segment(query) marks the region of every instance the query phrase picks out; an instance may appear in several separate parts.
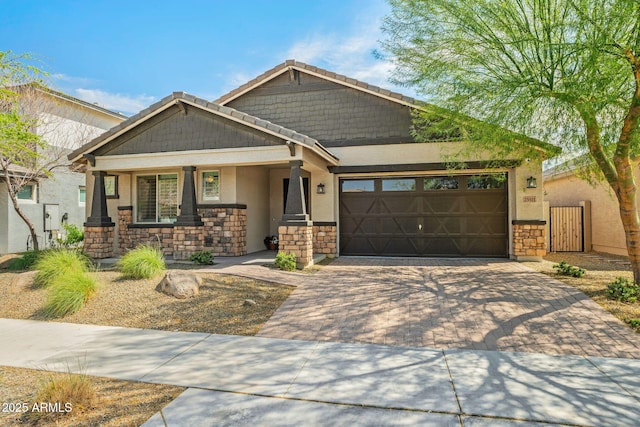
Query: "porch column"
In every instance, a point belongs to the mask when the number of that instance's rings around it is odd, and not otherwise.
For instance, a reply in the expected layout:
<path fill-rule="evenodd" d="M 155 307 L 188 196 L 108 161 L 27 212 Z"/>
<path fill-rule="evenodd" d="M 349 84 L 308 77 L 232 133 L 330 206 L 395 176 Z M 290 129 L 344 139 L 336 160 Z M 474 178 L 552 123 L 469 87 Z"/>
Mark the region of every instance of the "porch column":
<path fill-rule="evenodd" d="M 302 161 L 297 160 L 295 161 L 290 161 L 290 177 L 287 195 L 287 201 L 285 209 L 285 213 L 282 220 L 286 222 L 308 221 L 309 219 L 306 209 L 301 172 Z"/>
<path fill-rule="evenodd" d="M 305 203 L 301 172 L 302 160 L 290 161 L 290 177 L 287 195 L 287 202 L 282 220 L 278 229 L 279 233 L 279 246 L 281 251 L 295 254 L 298 268 L 303 268 L 309 266 L 313 263 L 313 247 L 312 224 L 307 213 Z"/>
<path fill-rule="evenodd" d="M 114 256 L 114 236 L 115 224 L 108 215 L 106 194 L 104 184 L 105 171 L 91 171 L 94 178 L 94 183 L 92 197 L 91 215 L 87 218 L 87 222 L 84 224 L 85 228 L 84 250 L 91 258 L 106 258 Z"/>
<path fill-rule="evenodd" d="M 200 216 L 197 211 L 197 207 L 194 177 L 194 172 L 196 168 L 193 166 L 183 166 L 184 175 L 184 179 L 182 197 L 180 209 L 180 214 L 177 218 L 175 225 L 196 226 L 200 226 L 204 225 Z"/>
<path fill-rule="evenodd" d="M 174 224 L 173 233 L 173 253 L 174 259 L 188 259 L 193 253 L 202 249 L 204 236 L 204 224 L 200 215 L 198 215 L 196 197 L 194 178 L 194 172 L 196 168 L 193 166 L 183 166 L 184 178 L 182 197 L 180 209 L 180 214 Z"/>

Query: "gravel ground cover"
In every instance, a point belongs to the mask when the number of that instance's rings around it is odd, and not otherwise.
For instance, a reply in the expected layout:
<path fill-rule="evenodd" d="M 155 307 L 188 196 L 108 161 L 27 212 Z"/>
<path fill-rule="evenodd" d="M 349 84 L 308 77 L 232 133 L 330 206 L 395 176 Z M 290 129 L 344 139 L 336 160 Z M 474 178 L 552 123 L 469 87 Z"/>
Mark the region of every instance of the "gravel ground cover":
<path fill-rule="evenodd" d="M 50 320 L 77 323 L 154 329 L 175 331 L 198 332 L 240 335 L 254 335 L 292 291 L 291 287 L 234 276 L 211 273 L 199 273 L 203 280 L 199 297 L 181 300 L 168 296 L 156 290 L 161 277 L 145 280 L 122 279 L 117 271 L 92 272 L 100 285 L 97 294 L 78 312 L 60 319 L 47 319 L 42 311 L 47 295 L 47 289 L 35 289 L 32 284 L 35 271 L 23 272 L 0 272 L 0 317 L 19 319 Z M 243 304 L 248 299 L 255 301 L 255 305 Z"/>
<path fill-rule="evenodd" d="M 0 414 L 0 425 L 5 426 L 98 426 L 105 427 L 138 426 L 142 424 L 152 415 L 178 396 L 185 388 L 173 386 L 123 381 L 93 377 L 89 378 L 96 395 L 95 403 L 89 408 L 71 407 L 71 412 L 63 414 L 33 412 L 29 413 L 21 412 L 24 403 L 31 411 L 34 405 L 38 404 L 37 391 L 41 385 L 48 381 L 62 378 L 68 374 L 9 367 L 0 367 L 0 401 L 4 407 Z"/>
<path fill-rule="evenodd" d="M 92 273 L 100 284 L 97 294 L 78 312 L 60 319 L 47 319 L 42 311 L 47 297 L 47 289 L 38 289 L 33 286 L 34 271 L 14 272 L 0 269 L 0 317 L 143 328 L 165 330 L 241 335 L 255 335 L 293 290 L 293 287 L 234 276 L 198 271 L 203 280 L 199 296 L 191 299 L 179 300 L 161 293 L 155 289 L 162 277 L 146 280 L 122 279 L 117 271 L 103 271 Z M 75 411 L 63 416 L 35 418 L 9 412 L 0 413 L 0 425 L 69 426 L 137 426 L 141 424 L 182 392 L 184 388 L 91 377 L 98 399 L 94 407 Z M 0 403 L 23 402 L 33 404 L 40 384 L 56 374 L 36 370 L 0 367 Z M 8 265 L 8 257 L 0 258 L 0 267 Z M 256 304 L 246 304 L 245 300 L 252 300 Z M 189 270 L 193 266 L 183 266 Z"/>
<path fill-rule="evenodd" d="M 626 303 L 613 300 L 607 298 L 607 286 L 619 276 L 633 280 L 633 275 L 628 265 L 627 257 L 598 253 L 581 253 L 559 252 L 548 254 L 541 263 L 535 262 L 528 262 L 524 264 L 535 270 L 553 277 L 578 289 L 587 295 L 604 308 L 622 321 L 627 322 L 632 319 L 640 319 L 640 302 Z M 581 278 L 558 275 L 553 266 L 561 261 L 586 269 L 586 274 Z"/>

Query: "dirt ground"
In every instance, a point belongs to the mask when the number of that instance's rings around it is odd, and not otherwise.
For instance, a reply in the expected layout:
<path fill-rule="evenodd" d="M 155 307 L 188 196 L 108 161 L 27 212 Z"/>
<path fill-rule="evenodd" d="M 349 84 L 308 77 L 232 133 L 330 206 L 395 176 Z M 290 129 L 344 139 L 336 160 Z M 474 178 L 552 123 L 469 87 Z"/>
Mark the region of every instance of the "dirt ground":
<path fill-rule="evenodd" d="M 46 320 L 88 324 L 239 335 L 255 335 L 293 290 L 293 287 L 233 276 L 211 273 L 199 273 L 203 279 L 199 296 L 191 299 L 179 300 L 158 292 L 156 287 L 162 277 L 146 280 L 123 280 L 115 270 L 92 273 L 100 284 L 97 294 L 78 312 L 60 319 L 47 319 L 42 312 L 47 296 L 47 289 L 38 289 L 33 286 L 34 272 L 13 272 L 0 269 L 0 317 L 20 319 Z M 69 426 L 138 426 L 185 390 L 179 387 L 89 377 L 98 398 L 93 408 L 77 409 L 68 414 L 38 418 L 10 411 L 10 405 L 0 414 L 0 425 Z M 40 384 L 52 377 L 66 375 L 27 369 L 0 367 L 0 404 L 25 403 L 30 407 L 34 404 Z M 248 299 L 254 301 L 255 305 L 244 303 Z M 7 260 L 0 259 L 0 264 L 7 265 Z"/>

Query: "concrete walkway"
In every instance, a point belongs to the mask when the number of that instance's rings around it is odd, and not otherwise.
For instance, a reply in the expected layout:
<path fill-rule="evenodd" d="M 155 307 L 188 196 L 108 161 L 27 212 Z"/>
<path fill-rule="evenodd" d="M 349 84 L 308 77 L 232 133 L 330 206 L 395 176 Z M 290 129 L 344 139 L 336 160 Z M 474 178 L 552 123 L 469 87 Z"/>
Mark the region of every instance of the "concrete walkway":
<path fill-rule="evenodd" d="M 607 357 L 640 358 L 640 336 L 581 292 L 572 287 L 515 262 L 492 259 L 376 258 L 357 258 L 341 257 L 315 274 L 288 275 L 286 279 L 274 276 L 285 274 L 251 263 L 222 267 L 219 271 L 296 284 L 297 288 L 262 329 L 258 336 L 317 341 L 379 344 L 398 346 L 471 349 Z"/>
<path fill-rule="evenodd" d="M 91 375 L 186 386 L 188 390 L 148 421 L 144 426 L 360 426 L 364 425 L 449 426 L 535 426 L 539 425 L 620 426 L 637 425 L 640 415 L 640 360 L 465 350 L 452 350 L 214 335 L 18 320 L 0 319 L 0 365 L 24 367 L 60 371 L 81 371 Z"/>

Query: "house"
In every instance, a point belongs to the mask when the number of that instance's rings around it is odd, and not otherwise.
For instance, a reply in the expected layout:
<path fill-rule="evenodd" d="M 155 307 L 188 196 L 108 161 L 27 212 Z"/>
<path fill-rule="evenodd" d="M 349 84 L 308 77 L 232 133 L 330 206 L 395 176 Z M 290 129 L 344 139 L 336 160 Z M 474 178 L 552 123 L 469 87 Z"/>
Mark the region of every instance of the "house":
<path fill-rule="evenodd" d="M 548 207 L 555 229 L 549 231 L 549 235 L 555 235 L 557 240 L 548 242 L 554 251 L 593 251 L 628 256 L 625 235 L 620 214 L 618 201 L 613 191 L 606 182 L 598 182 L 590 183 L 577 175 L 576 169 L 563 165 L 544 171 L 544 199 Z M 575 210 L 576 214 L 576 220 L 561 217 L 553 218 L 555 209 L 559 212 Z M 640 171 L 636 170 L 635 177 L 637 183 L 640 178 Z M 577 245 L 571 245 L 571 241 L 576 241 Z"/>
<path fill-rule="evenodd" d="M 85 204 L 86 192 L 84 172 L 76 172 L 68 167 L 67 154 L 106 130 L 123 121 L 126 117 L 120 114 L 86 102 L 56 91 L 32 85 L 27 85 L 13 89 L 21 94 L 20 107 L 24 113 L 37 119 L 38 126 L 35 131 L 48 143 L 51 150 L 50 155 L 62 158 L 62 166 L 53 170 L 53 176 L 41 176 L 23 186 L 17 195 L 20 207 L 37 227 L 40 248 L 46 247 L 63 231 L 62 223 L 74 224 L 81 227 L 85 218 Z M 4 181 L 5 177 L 0 176 L 0 253 L 19 252 L 34 248 L 27 225 L 16 213 Z M 9 172 L 15 176 L 24 176 L 28 171 L 15 165 Z"/>
<path fill-rule="evenodd" d="M 88 210 L 85 247 L 92 256 L 100 258 L 120 254 L 140 243 L 159 243 L 165 254 L 182 260 L 197 250 L 209 250 L 218 256 L 236 256 L 263 250 L 265 236 L 278 235 L 280 250 L 296 253 L 299 265 L 310 265 L 314 255 L 439 256 L 508 257 L 516 259 L 539 259 L 545 253 L 542 189 L 526 182 L 541 181 L 541 162 L 515 160 L 501 169 L 487 169 L 489 158 L 466 158 L 467 169 L 452 172 L 443 159 L 464 142 L 422 143 L 411 136 L 411 111 L 420 106 L 411 98 L 290 59 L 212 102 L 177 91 L 137 114 L 70 154 L 71 161 L 87 165 Z M 105 191 L 116 194 L 115 198 L 106 197 Z"/>

